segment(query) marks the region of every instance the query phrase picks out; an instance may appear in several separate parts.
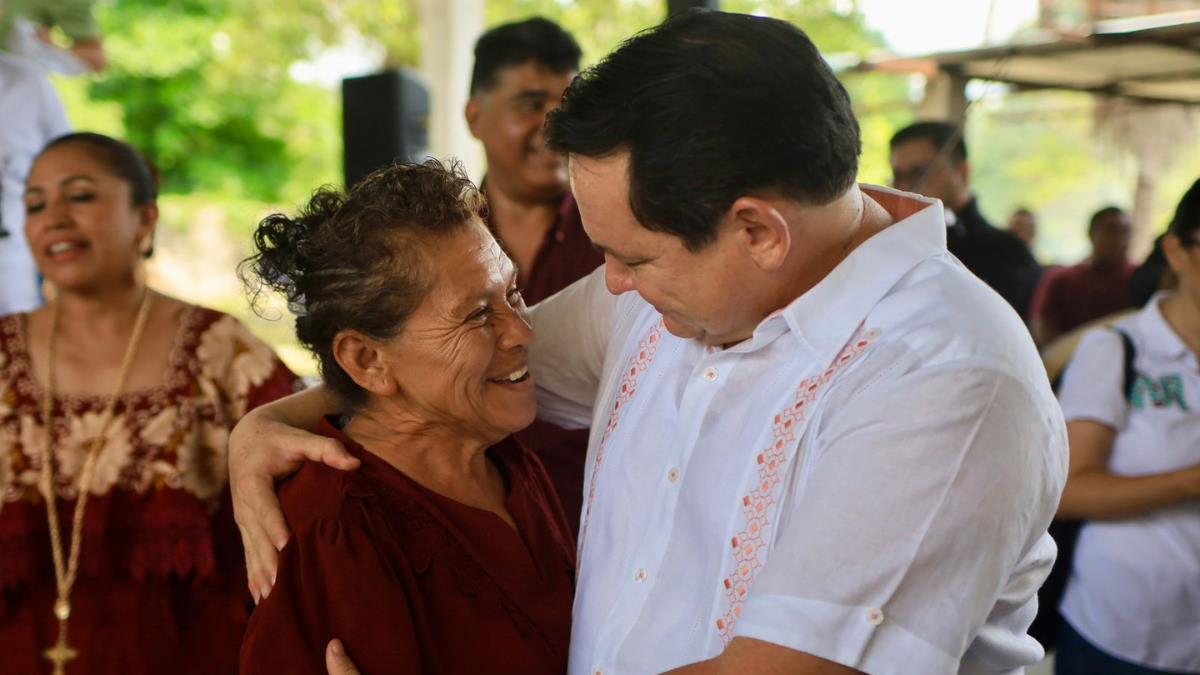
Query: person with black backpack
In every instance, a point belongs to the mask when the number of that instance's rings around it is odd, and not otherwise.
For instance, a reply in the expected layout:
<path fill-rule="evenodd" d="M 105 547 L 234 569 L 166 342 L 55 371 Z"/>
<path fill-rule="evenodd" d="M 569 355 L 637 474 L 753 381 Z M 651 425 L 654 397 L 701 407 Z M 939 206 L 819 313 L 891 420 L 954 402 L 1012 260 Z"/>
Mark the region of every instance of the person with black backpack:
<path fill-rule="evenodd" d="M 1200 360 L 1200 184 L 1199 180 L 1184 195 L 1161 246 L 1177 284 L 1153 297 L 1141 311 L 1115 323 L 1114 330 L 1100 329 L 1085 336 L 1064 375 L 1060 392 L 1070 445 L 1070 471 L 1058 514 L 1059 519 L 1084 521 L 1060 608 L 1064 622 L 1057 642 L 1056 675 L 1120 675 L 1136 673 L 1200 673 Z"/>

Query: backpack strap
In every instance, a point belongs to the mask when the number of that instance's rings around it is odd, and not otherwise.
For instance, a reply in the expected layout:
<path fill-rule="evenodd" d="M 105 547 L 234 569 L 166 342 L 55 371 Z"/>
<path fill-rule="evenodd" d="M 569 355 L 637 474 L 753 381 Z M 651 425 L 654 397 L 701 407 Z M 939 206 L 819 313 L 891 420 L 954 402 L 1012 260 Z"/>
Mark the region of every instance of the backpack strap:
<path fill-rule="evenodd" d="M 1121 338 L 1123 350 L 1123 373 L 1122 388 L 1126 401 L 1132 400 L 1137 381 L 1137 373 L 1135 368 L 1136 348 L 1129 333 L 1119 327 L 1113 326 L 1112 328 Z"/>

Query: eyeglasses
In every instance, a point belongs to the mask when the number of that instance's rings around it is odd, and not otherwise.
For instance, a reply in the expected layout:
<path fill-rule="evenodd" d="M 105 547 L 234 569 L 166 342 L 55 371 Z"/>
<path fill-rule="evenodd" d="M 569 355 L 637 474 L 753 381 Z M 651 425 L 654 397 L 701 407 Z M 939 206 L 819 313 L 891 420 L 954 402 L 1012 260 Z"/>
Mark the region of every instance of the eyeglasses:
<path fill-rule="evenodd" d="M 923 189 L 932 176 L 948 164 L 940 158 L 936 158 L 932 161 L 893 172 L 892 186 L 907 190 L 917 192 Z"/>

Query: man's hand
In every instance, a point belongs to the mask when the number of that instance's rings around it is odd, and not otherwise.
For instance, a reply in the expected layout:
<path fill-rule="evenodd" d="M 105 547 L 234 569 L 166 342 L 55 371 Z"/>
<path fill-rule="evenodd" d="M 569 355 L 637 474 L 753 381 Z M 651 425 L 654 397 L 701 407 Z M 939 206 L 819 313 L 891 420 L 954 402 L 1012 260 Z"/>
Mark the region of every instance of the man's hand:
<path fill-rule="evenodd" d="M 334 639 L 328 644 L 326 652 L 326 665 L 328 675 L 362 675 L 346 653 L 344 646 L 338 639 Z"/>
<path fill-rule="evenodd" d="M 318 461 L 341 470 L 356 469 L 360 464 L 338 441 L 299 430 L 296 425 L 312 428 L 315 424 L 303 424 L 304 420 L 319 419 L 326 404 L 322 394 L 309 390 L 259 408 L 245 415 L 232 431 L 229 440 L 229 474 L 236 520 L 241 534 L 246 560 L 249 589 L 256 603 L 267 597 L 276 577 L 279 550 L 286 544 L 290 533 L 275 492 L 275 481 L 296 472 L 307 461 Z"/>

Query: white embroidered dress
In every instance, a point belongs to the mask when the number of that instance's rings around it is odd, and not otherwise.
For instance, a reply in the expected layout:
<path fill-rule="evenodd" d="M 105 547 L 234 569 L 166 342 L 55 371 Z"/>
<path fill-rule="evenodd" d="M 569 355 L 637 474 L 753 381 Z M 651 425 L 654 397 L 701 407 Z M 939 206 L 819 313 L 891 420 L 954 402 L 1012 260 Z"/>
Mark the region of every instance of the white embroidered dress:
<path fill-rule="evenodd" d="M 614 298 L 604 287 L 603 268 L 533 309 L 538 342 L 531 358 L 543 416 L 564 425 L 591 425 L 570 667 L 572 673 L 656 673 L 715 656 L 737 635 L 765 640 L 874 673 L 1016 672 L 1041 658 L 1041 647 L 1024 633 L 1035 612 L 1035 594 L 1055 555 L 1046 531 L 1065 479 L 1067 456 L 1062 417 L 1025 327 L 1004 301 L 947 254 L 941 203 L 871 187 L 871 193 L 900 221 L 860 246 L 819 285 L 761 323 L 748 341 L 722 351 L 668 334 L 655 310 L 633 293 Z"/>

